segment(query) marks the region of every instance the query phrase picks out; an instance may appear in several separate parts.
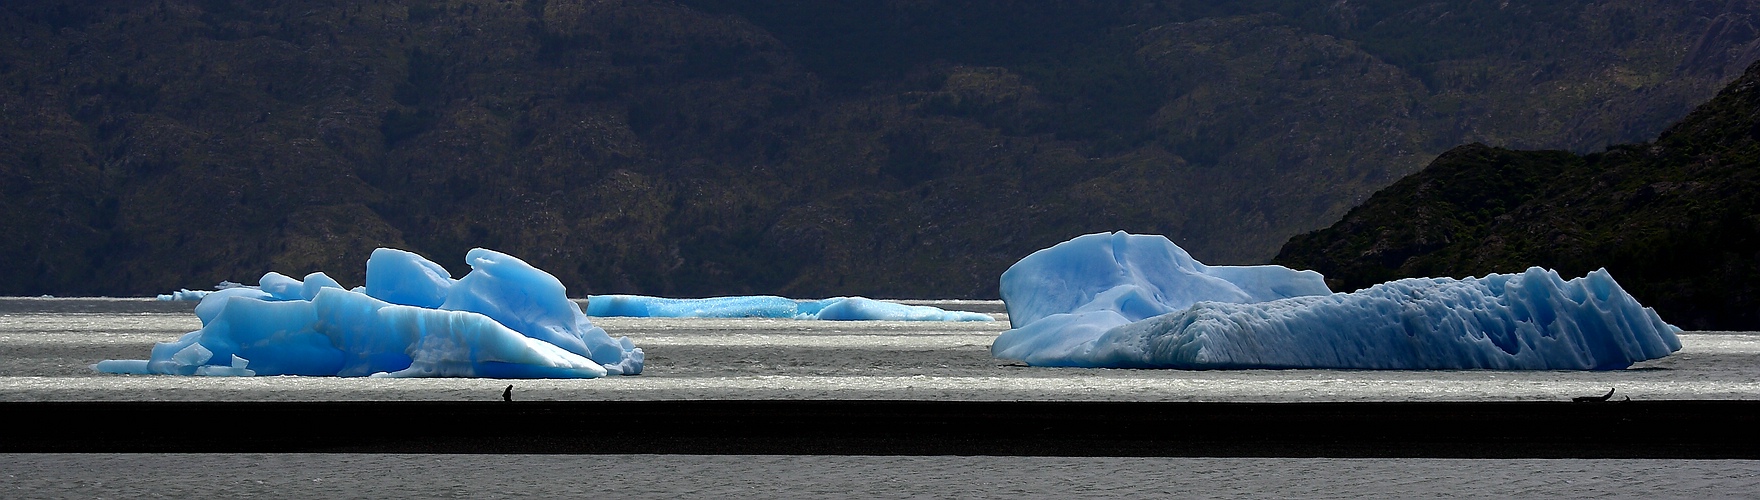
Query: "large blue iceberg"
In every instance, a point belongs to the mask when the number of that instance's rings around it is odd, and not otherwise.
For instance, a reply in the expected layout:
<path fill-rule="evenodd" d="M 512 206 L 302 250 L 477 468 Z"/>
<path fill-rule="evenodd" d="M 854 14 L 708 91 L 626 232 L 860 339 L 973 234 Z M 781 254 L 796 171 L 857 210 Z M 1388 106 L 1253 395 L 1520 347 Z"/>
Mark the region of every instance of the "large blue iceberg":
<path fill-rule="evenodd" d="M 1568 282 L 1552 271 L 1532 267 L 1521 274 L 1498 274 L 1466 279 L 1438 278 L 1397 280 L 1352 293 L 1330 293 L 1318 273 L 1273 266 L 1204 266 L 1164 237 L 1119 233 L 1085 235 L 1033 254 L 1012 266 L 1001 278 L 1001 294 L 1010 314 L 1011 326 L 992 345 L 993 356 L 1044 366 L 1210 369 L 1283 368 L 1388 369 L 1621 369 L 1635 362 L 1665 356 L 1679 349 L 1678 330 L 1632 298 L 1603 269 Z"/>
<path fill-rule="evenodd" d="M 930 306 L 913 306 L 858 297 L 838 297 L 819 300 L 798 300 L 775 296 L 744 296 L 686 299 L 628 295 L 594 295 L 588 297 L 587 312 L 588 316 L 735 318 L 760 318 L 838 320 L 950 321 L 994 321 L 993 317 L 981 313 L 962 311 L 949 311 Z"/>
<path fill-rule="evenodd" d="M 194 311 L 204 326 L 174 341 L 156 344 L 148 360 L 106 360 L 92 367 L 109 373 L 235 376 L 273 375 L 425 377 L 580 378 L 640 374 L 644 356 L 626 337 L 613 338 L 590 322 L 577 305 L 567 299 L 563 285 L 552 276 L 516 258 L 481 248 L 466 253 L 472 271 L 456 281 L 440 266 L 408 251 L 380 248 L 368 260 L 366 286 L 349 291 L 322 273 L 313 273 L 300 280 L 272 272 L 265 275 L 257 287 L 229 288 L 208 293 Z"/>

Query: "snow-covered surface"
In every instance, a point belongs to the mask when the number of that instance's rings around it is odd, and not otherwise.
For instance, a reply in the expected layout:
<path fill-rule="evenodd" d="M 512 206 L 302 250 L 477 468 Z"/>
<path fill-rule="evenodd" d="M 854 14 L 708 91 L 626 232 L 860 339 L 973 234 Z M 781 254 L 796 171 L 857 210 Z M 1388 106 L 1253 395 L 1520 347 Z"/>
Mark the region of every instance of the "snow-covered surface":
<path fill-rule="evenodd" d="M 1044 366 L 1214 369 L 1267 368 L 1438 369 L 1619 369 L 1681 349 L 1675 329 L 1626 293 L 1603 269 L 1567 282 L 1551 271 L 1534 267 L 1522 273 L 1463 279 L 1439 278 L 1398 280 L 1351 293 L 1328 293 L 1319 274 L 1273 266 L 1234 267 L 1202 265 L 1164 237 L 1119 233 L 1086 235 L 1030 255 L 1004 273 L 1000 289 L 1013 326 L 991 345 L 994 356 Z"/>
<path fill-rule="evenodd" d="M 966 311 L 950 311 L 928 305 L 908 305 L 859 297 L 838 297 L 819 300 L 798 300 L 775 296 L 741 296 L 686 299 L 628 295 L 595 295 L 588 298 L 587 315 L 600 317 L 740 318 L 812 319 L 823 320 L 953 321 L 994 321 L 990 315 Z"/>
<path fill-rule="evenodd" d="M 194 310 L 203 327 L 174 341 L 157 343 L 148 360 L 105 360 L 92 367 L 106 373 L 236 376 L 267 375 L 538 378 L 582 378 L 641 373 L 644 353 L 626 338 L 614 339 L 591 323 L 555 278 L 516 258 L 486 249 L 473 249 L 465 256 L 473 271 L 455 281 L 441 267 L 412 253 L 379 248 L 368 261 L 367 287 L 349 291 L 320 272 L 298 280 L 271 271 L 254 287 L 229 288 L 208 294 Z"/>

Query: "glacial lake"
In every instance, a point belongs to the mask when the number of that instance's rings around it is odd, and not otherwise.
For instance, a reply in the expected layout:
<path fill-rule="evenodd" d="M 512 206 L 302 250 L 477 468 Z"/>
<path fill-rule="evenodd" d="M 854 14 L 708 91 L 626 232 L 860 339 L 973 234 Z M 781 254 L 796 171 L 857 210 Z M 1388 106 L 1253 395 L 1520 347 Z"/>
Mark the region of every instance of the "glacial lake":
<path fill-rule="evenodd" d="M 0 298 L 0 401 L 156 400 L 187 401 L 492 400 L 511 382 L 521 400 L 816 399 L 1169 401 L 1299 402 L 1304 401 L 1539 401 L 1600 394 L 1617 387 L 1616 399 L 1760 399 L 1760 332 L 1685 332 L 1681 352 L 1619 371 L 1428 371 L 1284 370 L 1208 371 L 1034 368 L 991 358 L 987 347 L 1008 322 L 849 322 L 759 319 L 592 318 L 614 336 L 628 336 L 647 353 L 643 375 L 583 380 L 399 379 L 292 377 L 218 378 L 108 375 L 92 372 L 87 366 L 103 359 L 145 359 L 153 344 L 199 328 L 191 302 L 161 302 L 145 299 Z M 1000 301 L 911 301 L 945 308 L 984 312 L 1005 318 Z"/>
<path fill-rule="evenodd" d="M 132 299 L 0 298 L 0 401 L 211 401 L 494 400 L 510 382 L 520 400 L 817 399 L 1200 401 L 1480 401 L 1559 400 L 1618 388 L 1618 395 L 1639 399 L 1760 399 L 1760 332 L 1689 332 L 1681 335 L 1684 348 L 1669 357 L 1610 372 L 1384 371 L 1295 370 L 1189 371 L 1030 368 L 992 359 L 987 346 L 1008 323 L 851 322 L 764 320 L 593 318 L 611 334 L 628 336 L 647 353 L 646 371 L 639 376 L 584 380 L 395 379 L 288 377 L 220 378 L 106 375 L 86 367 L 102 359 L 144 359 L 152 345 L 198 328 L 192 304 Z M 311 497 L 395 496 L 489 498 L 544 496 L 958 498 L 1173 496 L 1197 498 L 1522 497 L 1749 497 L 1760 484 L 1760 461 L 1619 459 L 1505 460 L 1278 458 L 1135 458 L 834 456 L 259 454 L 0 454 L 0 495 L 11 498 L 140 496 Z M 946 308 L 1002 314 L 1001 303 L 992 301 L 914 301 Z M 126 415 L 112 415 L 115 425 L 126 425 Z"/>
<path fill-rule="evenodd" d="M 23 498 L 175 497 L 179 498 L 833 498 L 1445 498 L 1751 498 L 1760 479 L 1760 462 L 1726 460 L 1535 460 L 1020 457 L 589 455 L 418 455 L 274 454 L 130 455 L 126 454 L 0 455 L 0 497 Z"/>

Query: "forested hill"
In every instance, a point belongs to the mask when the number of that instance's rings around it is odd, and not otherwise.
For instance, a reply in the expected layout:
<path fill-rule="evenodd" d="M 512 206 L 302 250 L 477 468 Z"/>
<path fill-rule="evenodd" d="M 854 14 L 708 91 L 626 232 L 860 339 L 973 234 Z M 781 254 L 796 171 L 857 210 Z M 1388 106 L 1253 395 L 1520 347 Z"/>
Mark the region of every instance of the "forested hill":
<path fill-rule="evenodd" d="M 411 0 L 405 1 L 11 0 L 0 3 L 0 277 L 0 295 L 148 294 L 279 272 L 327 271 L 347 284 L 359 283 L 366 254 L 377 245 L 411 249 L 461 272 L 463 252 L 477 245 L 515 254 L 557 275 L 574 293 L 745 294 L 993 297 L 999 272 L 1027 253 L 1084 233 L 1114 230 L 1166 234 L 1208 263 L 1263 263 L 1290 235 L 1323 227 L 1368 196 L 1461 143 L 1584 151 L 1650 138 L 1712 95 L 1758 55 L 1755 2 L 1305 0 L 1094 2 L 727 0 Z"/>
<path fill-rule="evenodd" d="M 1655 308 L 1665 320 L 1687 329 L 1760 330 L 1760 63 L 1743 76 L 1651 143 L 1612 146 L 1599 153 L 1579 155 L 1561 151 L 1519 151 L 1475 145 L 1453 149 L 1422 170 L 1379 192 L 1332 227 L 1292 238 L 1274 262 L 1323 272 L 1336 290 L 1351 290 L 1394 278 L 1425 276 L 1477 276 L 1492 272 L 1513 272 L 1535 265 L 1557 269 L 1568 277 L 1605 267 L 1639 302 Z"/>

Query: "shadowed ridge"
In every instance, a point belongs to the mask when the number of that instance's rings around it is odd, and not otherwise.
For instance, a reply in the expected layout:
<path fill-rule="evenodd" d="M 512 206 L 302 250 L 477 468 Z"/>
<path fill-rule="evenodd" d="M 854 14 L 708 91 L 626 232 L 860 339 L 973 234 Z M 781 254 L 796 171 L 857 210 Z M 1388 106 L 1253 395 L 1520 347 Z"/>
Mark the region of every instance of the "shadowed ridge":
<path fill-rule="evenodd" d="M 1377 193 L 1331 227 L 1291 238 L 1273 262 L 1292 267 L 1321 271 L 1336 290 L 1350 290 L 1397 278 L 1429 276 L 1469 276 L 1518 271 L 1529 266 L 1552 267 L 1569 278 L 1604 267 L 1639 301 L 1656 309 L 1665 320 L 1688 329 L 1750 330 L 1760 328 L 1760 221 L 1752 215 L 1760 212 L 1760 64 L 1755 66 L 1652 143 L 1610 146 L 1605 152 L 1579 156 L 1567 152 L 1510 150 L 1475 144 L 1450 150 L 1424 169 Z"/>

